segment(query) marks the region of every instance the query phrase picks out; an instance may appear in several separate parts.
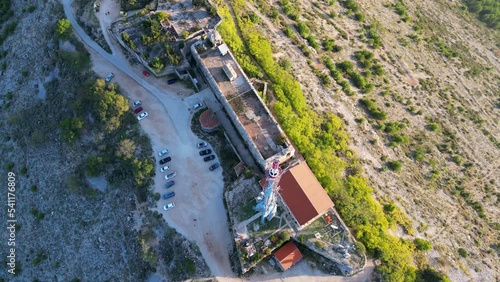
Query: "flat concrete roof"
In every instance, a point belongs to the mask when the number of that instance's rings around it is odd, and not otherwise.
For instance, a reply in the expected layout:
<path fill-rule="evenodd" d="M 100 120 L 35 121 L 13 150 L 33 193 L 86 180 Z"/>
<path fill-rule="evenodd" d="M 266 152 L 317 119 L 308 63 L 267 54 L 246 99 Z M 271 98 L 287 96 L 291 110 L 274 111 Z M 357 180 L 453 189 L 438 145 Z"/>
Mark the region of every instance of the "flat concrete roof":
<path fill-rule="evenodd" d="M 253 91 L 250 84 L 242 74 L 241 70 L 231 57 L 229 53 L 222 57 L 218 49 L 213 49 L 199 55 L 201 59 L 216 81 L 222 93 L 228 101 L 239 120 L 252 139 L 264 159 L 271 157 L 278 152 L 277 145 L 280 145 L 280 138 L 281 134 L 279 128 L 273 121 L 265 107 L 257 97 L 258 94 Z M 234 70 L 237 76 L 233 81 L 229 80 L 223 69 L 223 64 L 229 64 Z"/>

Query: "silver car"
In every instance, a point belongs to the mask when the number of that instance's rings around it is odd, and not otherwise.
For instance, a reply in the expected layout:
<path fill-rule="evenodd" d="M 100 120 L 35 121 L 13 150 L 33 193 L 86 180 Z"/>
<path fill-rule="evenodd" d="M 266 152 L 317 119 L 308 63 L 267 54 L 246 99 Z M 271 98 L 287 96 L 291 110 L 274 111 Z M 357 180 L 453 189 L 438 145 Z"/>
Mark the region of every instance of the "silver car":
<path fill-rule="evenodd" d="M 170 173 L 166 175 L 165 174 L 165 179 L 168 180 L 176 176 L 176 172 L 172 172 Z"/>
<path fill-rule="evenodd" d="M 105 80 L 106 82 L 110 82 L 115 75 L 113 74 L 115 73 L 110 72 L 107 76 Z"/>

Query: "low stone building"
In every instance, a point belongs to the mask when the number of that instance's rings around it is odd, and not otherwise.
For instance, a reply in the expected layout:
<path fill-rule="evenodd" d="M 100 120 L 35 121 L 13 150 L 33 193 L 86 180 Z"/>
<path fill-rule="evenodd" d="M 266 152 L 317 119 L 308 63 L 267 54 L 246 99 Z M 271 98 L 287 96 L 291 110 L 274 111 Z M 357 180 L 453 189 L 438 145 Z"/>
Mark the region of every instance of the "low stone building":
<path fill-rule="evenodd" d="M 275 252 L 274 256 L 278 266 L 282 271 L 285 271 L 301 260 L 303 256 L 302 255 L 300 251 L 295 244 L 291 241 L 289 241 L 289 242 L 285 244 L 279 249 Z"/>

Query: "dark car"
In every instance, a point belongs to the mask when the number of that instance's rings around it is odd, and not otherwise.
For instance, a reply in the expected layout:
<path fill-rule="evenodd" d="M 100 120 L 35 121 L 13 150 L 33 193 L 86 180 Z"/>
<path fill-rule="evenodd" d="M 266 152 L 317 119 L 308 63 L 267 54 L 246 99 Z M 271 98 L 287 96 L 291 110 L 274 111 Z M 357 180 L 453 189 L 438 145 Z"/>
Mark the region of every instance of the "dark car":
<path fill-rule="evenodd" d="M 150 74 L 148 71 L 144 70 L 143 73 L 144 76 L 148 77 Z"/>
<path fill-rule="evenodd" d="M 136 114 L 140 113 L 143 109 L 142 107 L 137 107 L 139 108 L 134 109 L 134 114 Z"/>
<path fill-rule="evenodd" d="M 214 155 L 210 155 L 206 157 L 205 156 L 203 160 L 206 162 L 210 161 L 216 158 L 215 157 Z"/>
<path fill-rule="evenodd" d="M 160 164 L 164 164 L 171 161 L 171 157 L 167 157 L 165 158 L 160 160 L 159 162 Z"/>
<path fill-rule="evenodd" d="M 175 181 L 170 181 L 166 183 L 166 189 L 167 189 L 175 185 Z"/>
<path fill-rule="evenodd" d="M 167 82 L 168 85 L 169 83 L 169 85 L 174 83 L 177 82 L 177 79 L 175 78 L 171 79 L 170 78 Z"/>
<path fill-rule="evenodd" d="M 210 149 L 206 149 L 199 152 L 200 157 L 201 156 L 207 155 L 212 153 L 212 150 Z"/>
<path fill-rule="evenodd" d="M 218 168 L 220 165 L 219 163 L 216 163 L 212 165 L 209 167 L 210 172 L 211 171 L 212 171 Z"/>
<path fill-rule="evenodd" d="M 167 199 L 171 198 L 175 196 L 175 192 L 170 192 L 168 193 L 163 195 L 163 199 Z"/>

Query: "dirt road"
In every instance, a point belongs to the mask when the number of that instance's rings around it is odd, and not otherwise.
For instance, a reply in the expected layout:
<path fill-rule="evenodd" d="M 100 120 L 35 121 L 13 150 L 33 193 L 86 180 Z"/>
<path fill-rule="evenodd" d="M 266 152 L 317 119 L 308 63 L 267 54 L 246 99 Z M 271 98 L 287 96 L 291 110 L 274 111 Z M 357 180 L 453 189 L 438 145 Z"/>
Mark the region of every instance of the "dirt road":
<path fill-rule="evenodd" d="M 172 160 L 169 164 L 172 171 L 177 171 L 176 185 L 168 190 L 176 191 L 176 195 L 172 200 L 177 204 L 175 208 L 167 212 L 162 208 L 166 201 L 161 199 L 155 209 L 162 214 L 169 225 L 188 238 L 196 242 L 213 274 L 220 277 L 233 277 L 227 253 L 231 243 L 226 214 L 222 199 L 223 183 L 221 169 L 210 173 L 208 166 L 199 155 L 195 145 L 199 140 L 190 130 L 190 122 L 191 114 L 190 109 L 197 100 L 196 94 L 185 100 L 176 94 L 183 88 L 178 85 L 164 89 L 163 82 L 149 83 L 157 79 L 151 77 L 147 78 L 141 76 L 141 67 L 131 67 L 122 54 L 111 43 L 112 55 L 108 54 L 86 35 L 80 26 L 76 23 L 71 6 L 71 0 L 63 0 L 65 14 L 72 24 L 76 33 L 89 48 L 92 58 L 94 71 L 104 77 L 109 72 L 115 73 L 113 80 L 131 100 L 140 99 L 143 103 L 142 107 L 149 113 L 148 117 L 141 122 L 142 128 L 151 138 L 155 156 L 158 160 L 157 152 L 164 148 L 169 149 Z M 100 19 L 100 23 L 106 26 L 118 15 L 118 11 L 112 1 L 101 1 L 101 11 L 97 16 L 106 18 Z M 157 165 L 157 171 L 154 190 L 162 194 L 168 191 L 164 188 L 165 180 Z M 191 92 L 185 88 L 184 92 Z"/>

